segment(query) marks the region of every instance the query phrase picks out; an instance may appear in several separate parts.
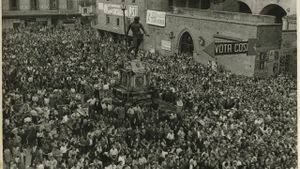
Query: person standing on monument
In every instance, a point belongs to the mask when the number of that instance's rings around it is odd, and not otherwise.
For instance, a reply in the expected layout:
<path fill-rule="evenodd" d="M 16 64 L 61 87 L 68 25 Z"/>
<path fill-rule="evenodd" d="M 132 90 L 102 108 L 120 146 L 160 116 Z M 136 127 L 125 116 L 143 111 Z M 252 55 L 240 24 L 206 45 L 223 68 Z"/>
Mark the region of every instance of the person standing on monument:
<path fill-rule="evenodd" d="M 128 53 L 130 53 L 134 48 L 135 50 L 135 57 L 136 59 L 139 48 L 140 45 L 143 40 L 143 34 L 146 34 L 144 35 L 149 36 L 146 32 L 143 26 L 139 21 L 140 21 L 140 19 L 137 15 L 135 18 L 134 16 L 134 21 L 130 24 L 126 32 L 126 37 L 127 37 L 130 30 L 132 31 L 133 35 L 133 45 L 128 49 Z M 143 33 L 141 31 L 142 29 Z"/>

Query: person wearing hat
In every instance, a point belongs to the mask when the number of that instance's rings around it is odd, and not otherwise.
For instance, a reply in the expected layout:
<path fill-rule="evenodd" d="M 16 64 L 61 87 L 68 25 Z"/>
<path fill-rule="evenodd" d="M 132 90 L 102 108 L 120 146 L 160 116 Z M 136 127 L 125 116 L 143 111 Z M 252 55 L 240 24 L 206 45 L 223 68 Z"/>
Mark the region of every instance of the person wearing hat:
<path fill-rule="evenodd" d="M 133 36 L 133 45 L 128 49 L 128 53 L 130 53 L 134 48 L 135 50 L 135 56 L 134 54 L 135 58 L 136 58 L 139 48 L 140 45 L 143 40 L 143 35 L 141 31 L 142 30 L 145 35 L 148 36 L 149 36 L 146 32 L 143 26 L 139 21 L 140 21 L 140 17 L 136 16 L 135 18 L 134 16 L 134 22 L 131 23 L 128 28 L 126 34 L 127 37 L 129 32 L 131 29 Z"/>

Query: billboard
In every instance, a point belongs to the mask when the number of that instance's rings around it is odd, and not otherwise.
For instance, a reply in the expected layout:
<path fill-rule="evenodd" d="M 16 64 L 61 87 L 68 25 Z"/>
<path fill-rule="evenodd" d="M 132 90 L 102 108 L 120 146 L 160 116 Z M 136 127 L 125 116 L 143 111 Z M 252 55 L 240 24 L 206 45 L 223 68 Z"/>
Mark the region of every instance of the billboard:
<path fill-rule="evenodd" d="M 234 54 L 247 53 L 248 51 L 248 41 L 243 41 L 245 42 L 215 42 L 215 55 L 221 55 Z"/>
<path fill-rule="evenodd" d="M 105 14 L 119 16 L 123 16 L 122 5 L 118 4 L 103 4 L 103 10 Z M 127 5 L 126 8 L 125 12 L 125 16 L 128 17 L 132 18 L 138 15 L 138 6 L 134 5 Z M 99 6 L 98 9 L 100 9 Z"/>
<path fill-rule="evenodd" d="M 166 12 L 156 11 L 151 10 L 147 10 L 147 14 L 146 23 L 152 25 L 160 26 L 165 27 L 166 23 Z"/>

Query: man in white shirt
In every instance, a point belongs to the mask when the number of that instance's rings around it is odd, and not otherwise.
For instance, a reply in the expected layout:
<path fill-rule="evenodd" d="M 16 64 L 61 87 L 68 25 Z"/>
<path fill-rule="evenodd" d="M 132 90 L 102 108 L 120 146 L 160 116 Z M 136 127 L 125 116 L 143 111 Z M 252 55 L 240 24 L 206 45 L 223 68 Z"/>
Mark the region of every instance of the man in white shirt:
<path fill-rule="evenodd" d="M 36 167 L 36 169 L 44 169 L 44 164 L 43 163 L 39 161 Z"/>
<path fill-rule="evenodd" d="M 189 169 L 193 169 L 196 168 L 197 164 L 196 157 L 194 156 L 191 160 L 190 158 L 189 165 Z"/>
<path fill-rule="evenodd" d="M 167 144 L 170 146 L 172 144 L 175 139 L 174 131 L 173 130 L 169 130 L 171 131 L 167 134 L 167 141 L 168 139 Z"/>

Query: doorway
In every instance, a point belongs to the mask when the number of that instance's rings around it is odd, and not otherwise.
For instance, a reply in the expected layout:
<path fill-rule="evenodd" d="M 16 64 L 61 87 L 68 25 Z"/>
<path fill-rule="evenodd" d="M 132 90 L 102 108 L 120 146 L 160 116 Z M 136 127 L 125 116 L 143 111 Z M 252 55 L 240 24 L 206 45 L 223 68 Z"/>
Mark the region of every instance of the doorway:
<path fill-rule="evenodd" d="M 193 40 L 191 36 L 188 32 L 184 32 L 181 37 L 180 40 L 179 46 L 180 52 L 181 53 L 183 53 L 193 55 L 194 47 Z"/>

